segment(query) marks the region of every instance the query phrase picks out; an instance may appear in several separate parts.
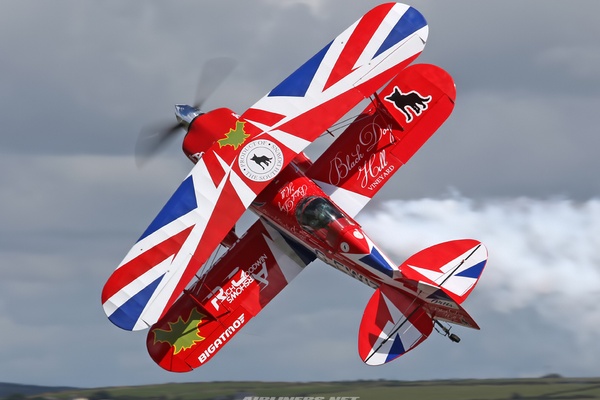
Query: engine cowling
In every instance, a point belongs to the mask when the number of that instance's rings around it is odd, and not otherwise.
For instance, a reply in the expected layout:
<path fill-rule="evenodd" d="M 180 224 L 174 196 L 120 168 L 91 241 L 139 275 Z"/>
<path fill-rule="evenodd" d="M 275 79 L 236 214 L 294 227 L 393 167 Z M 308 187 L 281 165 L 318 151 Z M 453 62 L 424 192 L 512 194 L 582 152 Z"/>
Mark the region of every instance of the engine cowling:
<path fill-rule="evenodd" d="M 183 141 L 182 147 L 183 151 L 192 162 L 196 163 L 203 155 L 216 141 L 226 138 L 226 135 L 230 130 L 235 128 L 239 116 L 231 110 L 227 108 L 219 108 L 197 116 L 189 123 L 188 131 Z"/>

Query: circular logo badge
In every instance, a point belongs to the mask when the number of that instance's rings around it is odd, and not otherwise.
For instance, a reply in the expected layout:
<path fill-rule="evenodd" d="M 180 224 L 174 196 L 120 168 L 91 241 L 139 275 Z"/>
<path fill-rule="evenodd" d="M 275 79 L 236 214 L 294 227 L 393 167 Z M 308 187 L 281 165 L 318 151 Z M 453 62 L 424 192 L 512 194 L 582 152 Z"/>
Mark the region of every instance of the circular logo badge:
<path fill-rule="evenodd" d="M 281 171 L 284 161 L 283 153 L 278 145 L 269 140 L 259 139 L 249 143 L 241 150 L 238 162 L 239 167 L 242 173 L 249 179 L 260 182 L 271 180 Z"/>

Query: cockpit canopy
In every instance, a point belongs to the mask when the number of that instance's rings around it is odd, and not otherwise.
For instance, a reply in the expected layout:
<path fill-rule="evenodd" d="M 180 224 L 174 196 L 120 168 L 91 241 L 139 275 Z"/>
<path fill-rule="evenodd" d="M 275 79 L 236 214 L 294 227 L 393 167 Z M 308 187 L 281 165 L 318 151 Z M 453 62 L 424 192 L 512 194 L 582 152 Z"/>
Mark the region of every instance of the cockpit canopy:
<path fill-rule="evenodd" d="M 317 196 L 311 196 L 301 200 L 296 207 L 296 217 L 299 224 L 310 233 L 326 227 L 332 222 L 345 217 L 328 199 Z"/>

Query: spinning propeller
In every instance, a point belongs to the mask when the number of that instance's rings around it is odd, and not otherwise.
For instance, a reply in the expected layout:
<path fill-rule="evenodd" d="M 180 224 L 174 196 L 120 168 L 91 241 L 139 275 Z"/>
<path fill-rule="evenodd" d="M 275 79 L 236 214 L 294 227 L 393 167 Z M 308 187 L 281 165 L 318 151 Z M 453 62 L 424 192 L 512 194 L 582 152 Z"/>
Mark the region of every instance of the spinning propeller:
<path fill-rule="evenodd" d="M 180 131 L 187 130 L 192 120 L 196 117 L 202 114 L 201 108 L 204 103 L 232 71 L 235 67 L 236 63 L 232 58 L 224 57 L 209 59 L 204 65 L 199 80 L 194 103 L 190 105 L 179 104 L 175 106 L 177 122 L 164 121 L 143 127 L 139 134 L 135 149 L 135 157 L 137 166 L 143 166 L 148 159 L 154 155 L 170 141 L 175 138 Z"/>

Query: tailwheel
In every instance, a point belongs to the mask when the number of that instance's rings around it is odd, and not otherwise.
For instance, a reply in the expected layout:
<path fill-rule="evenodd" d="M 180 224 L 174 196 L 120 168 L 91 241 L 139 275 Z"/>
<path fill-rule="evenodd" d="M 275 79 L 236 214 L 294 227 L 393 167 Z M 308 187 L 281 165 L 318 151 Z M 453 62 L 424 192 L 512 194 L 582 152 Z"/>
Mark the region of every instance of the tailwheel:
<path fill-rule="evenodd" d="M 459 336 L 455 334 L 450 332 L 451 327 L 447 327 L 441 324 L 438 320 L 434 320 L 435 324 L 443 331 L 440 331 L 437 327 L 435 328 L 437 332 L 444 336 L 448 337 L 452 342 L 459 343 L 461 339 L 460 338 Z"/>

